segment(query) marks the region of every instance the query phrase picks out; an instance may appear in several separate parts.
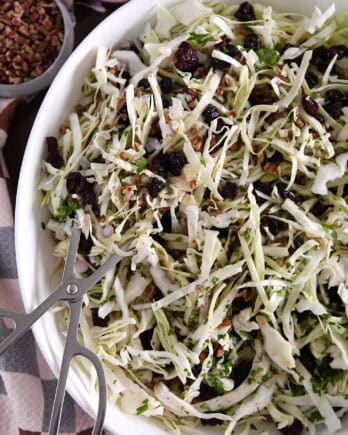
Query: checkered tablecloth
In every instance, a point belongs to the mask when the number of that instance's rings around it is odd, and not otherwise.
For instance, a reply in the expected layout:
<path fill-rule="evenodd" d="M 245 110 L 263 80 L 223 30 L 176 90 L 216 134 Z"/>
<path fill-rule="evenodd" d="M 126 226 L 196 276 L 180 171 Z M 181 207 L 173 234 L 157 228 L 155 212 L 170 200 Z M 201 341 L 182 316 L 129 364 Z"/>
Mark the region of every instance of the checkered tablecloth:
<path fill-rule="evenodd" d="M 51 411 L 57 382 L 43 358 L 35 343 L 33 335 L 31 331 L 0 357 L 0 435 L 29 435 L 44 434 L 48 432 Z M 18 312 L 23 309 L 18 283 L 14 243 L 14 237 L 13 204 L 11 204 L 8 186 L 8 175 L 2 153 L 7 137 L 7 131 L 17 104 L 16 100 L 0 100 L 0 307 Z M 91 432 L 92 421 L 75 403 L 67 394 L 65 401 L 60 430 L 62 434 L 70 435 L 82 432 L 86 435 Z M 10 330 L 4 320 L 0 318 L 0 341 L 7 336 Z M 101 10 L 102 2 L 91 0 L 87 2 L 97 10 Z M 72 7 L 73 0 L 66 0 L 67 7 Z M 109 0 L 108 3 L 122 3 L 122 0 Z"/>

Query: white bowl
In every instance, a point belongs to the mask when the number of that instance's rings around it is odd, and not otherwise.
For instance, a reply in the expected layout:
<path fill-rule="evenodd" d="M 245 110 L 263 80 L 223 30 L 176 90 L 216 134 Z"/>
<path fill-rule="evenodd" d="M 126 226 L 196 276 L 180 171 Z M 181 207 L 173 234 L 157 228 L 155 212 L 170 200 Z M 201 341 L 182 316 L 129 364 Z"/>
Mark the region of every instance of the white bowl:
<path fill-rule="evenodd" d="M 37 190 L 41 161 L 45 151 L 44 141 L 45 137 L 57 134 L 59 126 L 66 120 L 80 96 L 81 83 L 92 66 L 98 46 L 116 46 L 123 41 L 132 39 L 142 31 L 145 23 L 153 17 L 158 4 L 175 4 L 178 0 L 134 0 L 119 9 L 99 25 L 79 46 L 69 58 L 52 84 L 43 102 L 33 127 L 27 146 L 21 170 L 17 197 L 16 218 L 16 247 L 19 278 L 24 304 L 27 311 L 31 311 L 41 301 L 46 297 L 57 282 L 57 277 L 53 276 L 54 264 L 53 250 L 54 246 L 53 241 L 48 231 L 42 231 L 41 222 L 45 217 L 45 212 L 40 206 Z M 33 330 L 38 344 L 54 374 L 58 376 L 64 344 L 55 315 L 49 313 L 34 325 Z M 105 427 L 114 434 L 163 435 L 168 432 L 156 422 L 141 416 L 128 416 L 115 406 L 108 404 Z M 87 373 L 76 364 L 70 374 L 67 387 L 70 394 L 83 409 L 92 416 L 95 416 L 97 407 L 97 397 L 89 391 Z M 269 0 L 265 3 L 287 11 L 310 14 L 316 4 L 323 10 L 332 3 L 328 0 Z M 337 10 L 347 6 L 346 0 L 335 0 Z M 341 434 L 348 434 L 348 420 L 346 418 Z M 213 429 L 201 429 L 201 434 L 216 433 Z M 324 429 L 318 433 L 325 434 L 327 430 Z"/>

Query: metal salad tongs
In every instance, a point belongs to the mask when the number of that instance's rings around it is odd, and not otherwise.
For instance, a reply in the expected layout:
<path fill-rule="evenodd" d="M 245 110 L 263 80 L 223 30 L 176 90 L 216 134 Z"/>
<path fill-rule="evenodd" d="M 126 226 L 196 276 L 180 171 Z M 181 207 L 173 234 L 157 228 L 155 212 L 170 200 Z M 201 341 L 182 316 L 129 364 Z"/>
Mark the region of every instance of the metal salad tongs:
<path fill-rule="evenodd" d="M 0 309 L 0 318 L 7 318 L 11 320 L 15 323 L 15 329 L 5 339 L 0 345 L 0 355 L 25 334 L 37 320 L 57 302 L 65 302 L 69 305 L 70 311 L 70 317 L 60 374 L 57 386 L 52 412 L 49 431 L 49 435 L 56 435 L 58 432 L 61 418 L 68 372 L 72 359 L 76 356 L 80 355 L 85 357 L 91 361 L 96 370 L 99 383 L 99 400 L 97 417 L 93 429 L 92 435 L 99 435 L 102 431 L 106 412 L 107 394 L 106 379 L 102 364 L 98 357 L 90 350 L 80 345 L 78 338 L 78 329 L 83 296 L 90 289 L 105 275 L 108 270 L 120 261 L 120 257 L 116 254 L 111 257 L 103 264 L 91 275 L 82 279 L 75 278 L 74 269 L 80 238 L 80 230 L 73 228 L 61 284 L 51 293 L 49 297 L 38 306 L 35 310 L 30 313 L 17 313 Z"/>

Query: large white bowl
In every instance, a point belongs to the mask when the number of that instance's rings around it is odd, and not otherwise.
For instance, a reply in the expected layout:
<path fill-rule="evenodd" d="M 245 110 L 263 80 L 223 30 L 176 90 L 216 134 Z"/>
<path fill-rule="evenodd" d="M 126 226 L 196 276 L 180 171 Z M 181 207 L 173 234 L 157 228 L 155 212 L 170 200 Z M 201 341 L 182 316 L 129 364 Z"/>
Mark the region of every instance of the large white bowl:
<path fill-rule="evenodd" d="M 36 305 L 46 297 L 58 281 L 54 274 L 53 242 L 48 231 L 42 231 L 41 222 L 45 217 L 45 211 L 41 209 L 37 189 L 40 173 L 41 161 L 45 151 L 44 141 L 45 137 L 57 134 L 59 126 L 66 120 L 80 96 L 81 83 L 92 66 L 98 46 L 116 46 L 123 41 L 132 39 L 142 31 L 145 23 L 153 17 L 158 4 L 175 4 L 178 0 L 134 0 L 122 7 L 101 23 L 78 47 L 65 64 L 51 86 L 43 102 L 33 127 L 27 146 L 21 170 L 18 190 L 16 212 L 16 247 L 19 278 L 24 304 L 27 311 L 31 311 Z M 34 334 L 42 352 L 54 374 L 58 376 L 63 350 L 64 342 L 55 316 L 51 312 L 33 326 Z M 106 428 L 114 434 L 123 435 L 163 435 L 168 432 L 157 423 L 144 417 L 127 415 L 116 407 L 109 404 L 106 417 Z M 97 398 L 88 388 L 88 376 L 81 367 L 76 365 L 70 373 L 67 388 L 70 394 L 83 409 L 92 416 L 96 416 Z M 322 9 L 327 8 L 332 2 L 328 0 L 267 0 L 266 4 L 288 11 L 310 14 L 316 4 Z M 347 0 L 334 0 L 337 10 L 347 6 Z M 348 434 L 348 422 L 346 418 L 342 434 Z M 215 433 L 214 429 L 202 429 L 201 433 Z M 323 429 L 320 433 L 325 434 L 327 430 Z"/>

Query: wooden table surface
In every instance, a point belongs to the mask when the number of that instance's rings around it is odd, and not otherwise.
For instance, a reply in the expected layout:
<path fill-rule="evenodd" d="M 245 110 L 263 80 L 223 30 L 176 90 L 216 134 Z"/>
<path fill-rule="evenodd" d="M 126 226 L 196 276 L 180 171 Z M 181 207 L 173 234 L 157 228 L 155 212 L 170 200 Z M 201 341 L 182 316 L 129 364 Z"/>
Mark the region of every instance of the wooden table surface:
<path fill-rule="evenodd" d="M 12 195 L 16 194 L 19 172 L 25 148 L 30 131 L 45 94 L 45 92 L 40 92 L 30 103 L 22 104 L 18 107 L 11 126 L 4 152 L 5 159 L 10 176 L 10 184 L 12 191 Z M 87 34 L 107 16 L 115 10 L 118 6 L 107 6 L 107 13 L 98 13 L 78 4 L 75 11 L 77 22 L 75 32 L 75 46 L 79 44 Z"/>

